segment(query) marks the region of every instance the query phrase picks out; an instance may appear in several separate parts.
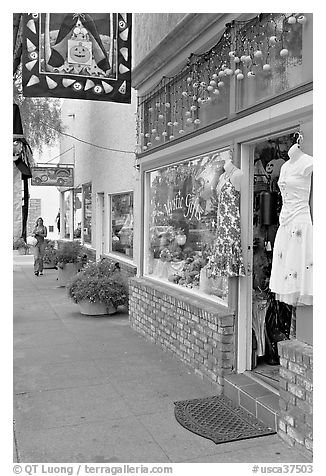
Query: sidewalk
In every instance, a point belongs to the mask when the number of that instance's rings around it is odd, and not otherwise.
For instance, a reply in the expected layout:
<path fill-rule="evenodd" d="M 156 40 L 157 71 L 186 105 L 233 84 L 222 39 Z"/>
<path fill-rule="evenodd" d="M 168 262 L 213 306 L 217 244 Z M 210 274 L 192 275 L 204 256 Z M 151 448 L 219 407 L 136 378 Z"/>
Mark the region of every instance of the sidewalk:
<path fill-rule="evenodd" d="M 35 277 L 32 270 L 33 256 L 14 256 L 14 455 L 14 462 L 73 463 L 186 463 L 299 463 L 310 462 L 296 450 L 287 446 L 275 435 L 217 445 L 184 429 L 174 418 L 174 401 L 215 395 L 214 387 L 204 381 L 171 355 L 147 340 L 132 329 L 125 314 L 94 318 L 80 315 L 76 304 L 68 299 L 66 289 L 57 287 L 57 270 L 45 270 L 43 277 Z"/>

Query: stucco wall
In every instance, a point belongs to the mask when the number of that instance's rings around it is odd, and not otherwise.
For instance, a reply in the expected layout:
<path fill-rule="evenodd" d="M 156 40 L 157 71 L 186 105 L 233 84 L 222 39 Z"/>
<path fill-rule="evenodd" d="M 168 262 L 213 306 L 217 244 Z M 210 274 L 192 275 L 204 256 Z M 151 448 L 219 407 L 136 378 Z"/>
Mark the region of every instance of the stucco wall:
<path fill-rule="evenodd" d="M 73 147 L 69 152 L 63 154 L 61 162 L 75 162 L 75 187 L 92 181 L 92 247 L 96 246 L 96 193 L 108 194 L 127 191 L 135 191 L 138 181 L 139 173 L 134 169 L 136 136 L 136 93 L 132 90 L 132 101 L 131 105 L 106 102 L 65 100 L 62 109 L 63 120 L 67 126 L 66 132 L 78 139 L 82 139 L 83 142 L 67 137 L 62 141 L 61 148 L 62 152 L 66 151 Z M 135 230 L 138 225 L 138 220 L 136 216 L 134 222 Z"/>
<path fill-rule="evenodd" d="M 188 13 L 133 13 L 133 65 L 137 65 L 151 50 L 155 48 L 158 44 L 179 22 Z"/>

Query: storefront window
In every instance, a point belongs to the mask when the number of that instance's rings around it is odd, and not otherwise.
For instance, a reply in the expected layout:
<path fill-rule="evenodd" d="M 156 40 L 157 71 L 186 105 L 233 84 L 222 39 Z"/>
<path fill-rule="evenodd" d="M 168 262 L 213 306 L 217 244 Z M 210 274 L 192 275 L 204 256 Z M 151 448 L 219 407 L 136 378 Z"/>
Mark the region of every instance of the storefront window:
<path fill-rule="evenodd" d="M 88 184 L 83 186 L 83 190 L 84 210 L 84 228 L 83 232 L 84 242 L 89 243 L 91 243 L 92 223 L 92 184 Z"/>
<path fill-rule="evenodd" d="M 215 93 L 209 93 L 205 87 L 209 84 L 211 79 L 210 75 L 212 71 L 208 68 L 207 61 L 202 61 L 204 62 L 196 67 L 201 67 L 201 81 L 196 88 L 187 82 L 187 77 L 189 73 L 180 75 L 175 80 L 171 81 L 143 102 L 140 106 L 140 113 L 143 118 L 143 130 L 142 132 L 143 144 L 146 148 L 153 148 L 167 142 L 170 142 L 179 137 L 197 130 L 227 117 L 229 113 L 230 91 L 230 82 L 229 77 L 219 82 L 220 88 L 215 88 Z"/>
<path fill-rule="evenodd" d="M 242 81 L 236 80 L 237 110 L 246 108 L 271 97 L 282 93 L 303 83 L 302 38 L 302 26 L 298 23 L 290 25 L 283 15 L 268 15 L 266 14 L 259 24 L 254 24 L 250 23 L 242 28 L 238 36 L 240 42 L 239 49 L 241 52 L 242 45 L 247 42 L 252 46 L 257 56 L 253 55 L 253 60 L 240 66 L 243 77 Z M 256 53 L 259 49 L 259 57 Z M 265 40 L 269 37 L 269 41 Z"/>
<path fill-rule="evenodd" d="M 82 212 L 82 190 L 83 189 L 79 188 L 74 190 L 74 239 L 79 239 L 81 238 L 81 234 Z"/>
<path fill-rule="evenodd" d="M 64 238 L 70 239 L 71 225 L 71 216 L 72 212 L 71 207 L 71 191 L 69 190 L 64 192 Z"/>
<path fill-rule="evenodd" d="M 148 224 L 145 236 L 145 274 L 149 276 L 195 292 L 221 300 L 226 304 L 228 299 L 228 276 L 213 276 L 209 271 L 209 262 L 214 253 L 214 246 L 217 230 L 218 198 L 214 188 L 217 164 L 221 164 L 229 155 L 229 150 L 215 152 L 180 163 L 159 169 L 148 173 L 149 177 L 147 206 L 148 210 Z"/>
<path fill-rule="evenodd" d="M 112 210 L 111 214 L 112 220 L 112 251 L 123 254 L 130 258 L 133 258 L 133 238 L 134 234 L 133 221 L 133 193 L 116 194 L 112 196 Z"/>

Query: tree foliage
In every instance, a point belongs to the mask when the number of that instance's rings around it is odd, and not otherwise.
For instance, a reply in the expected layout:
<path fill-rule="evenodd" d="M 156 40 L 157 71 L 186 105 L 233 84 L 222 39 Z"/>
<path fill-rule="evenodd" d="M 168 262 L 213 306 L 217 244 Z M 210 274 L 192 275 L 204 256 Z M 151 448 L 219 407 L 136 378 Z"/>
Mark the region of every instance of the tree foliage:
<path fill-rule="evenodd" d="M 41 154 L 44 146 L 54 145 L 59 139 L 60 133 L 64 131 L 64 126 L 61 119 L 61 99 L 44 97 L 36 98 L 27 98 L 23 96 L 22 83 L 21 68 L 18 68 L 14 79 L 13 98 L 15 103 L 19 105 L 24 133 L 26 139 L 33 150 L 38 149 Z"/>

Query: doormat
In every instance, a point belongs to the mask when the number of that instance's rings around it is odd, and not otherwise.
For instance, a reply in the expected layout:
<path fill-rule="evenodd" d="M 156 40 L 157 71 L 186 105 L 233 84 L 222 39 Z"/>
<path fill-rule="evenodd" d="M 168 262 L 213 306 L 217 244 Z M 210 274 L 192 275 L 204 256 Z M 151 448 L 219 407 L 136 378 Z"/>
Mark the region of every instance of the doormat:
<path fill-rule="evenodd" d="M 211 440 L 216 444 L 245 439 L 258 437 L 275 434 L 277 432 L 266 426 L 253 416 L 242 408 L 238 407 L 228 398 L 224 396 L 213 396 L 211 397 L 174 402 L 175 406 L 174 410 L 176 419 L 184 428 L 198 435 Z"/>

